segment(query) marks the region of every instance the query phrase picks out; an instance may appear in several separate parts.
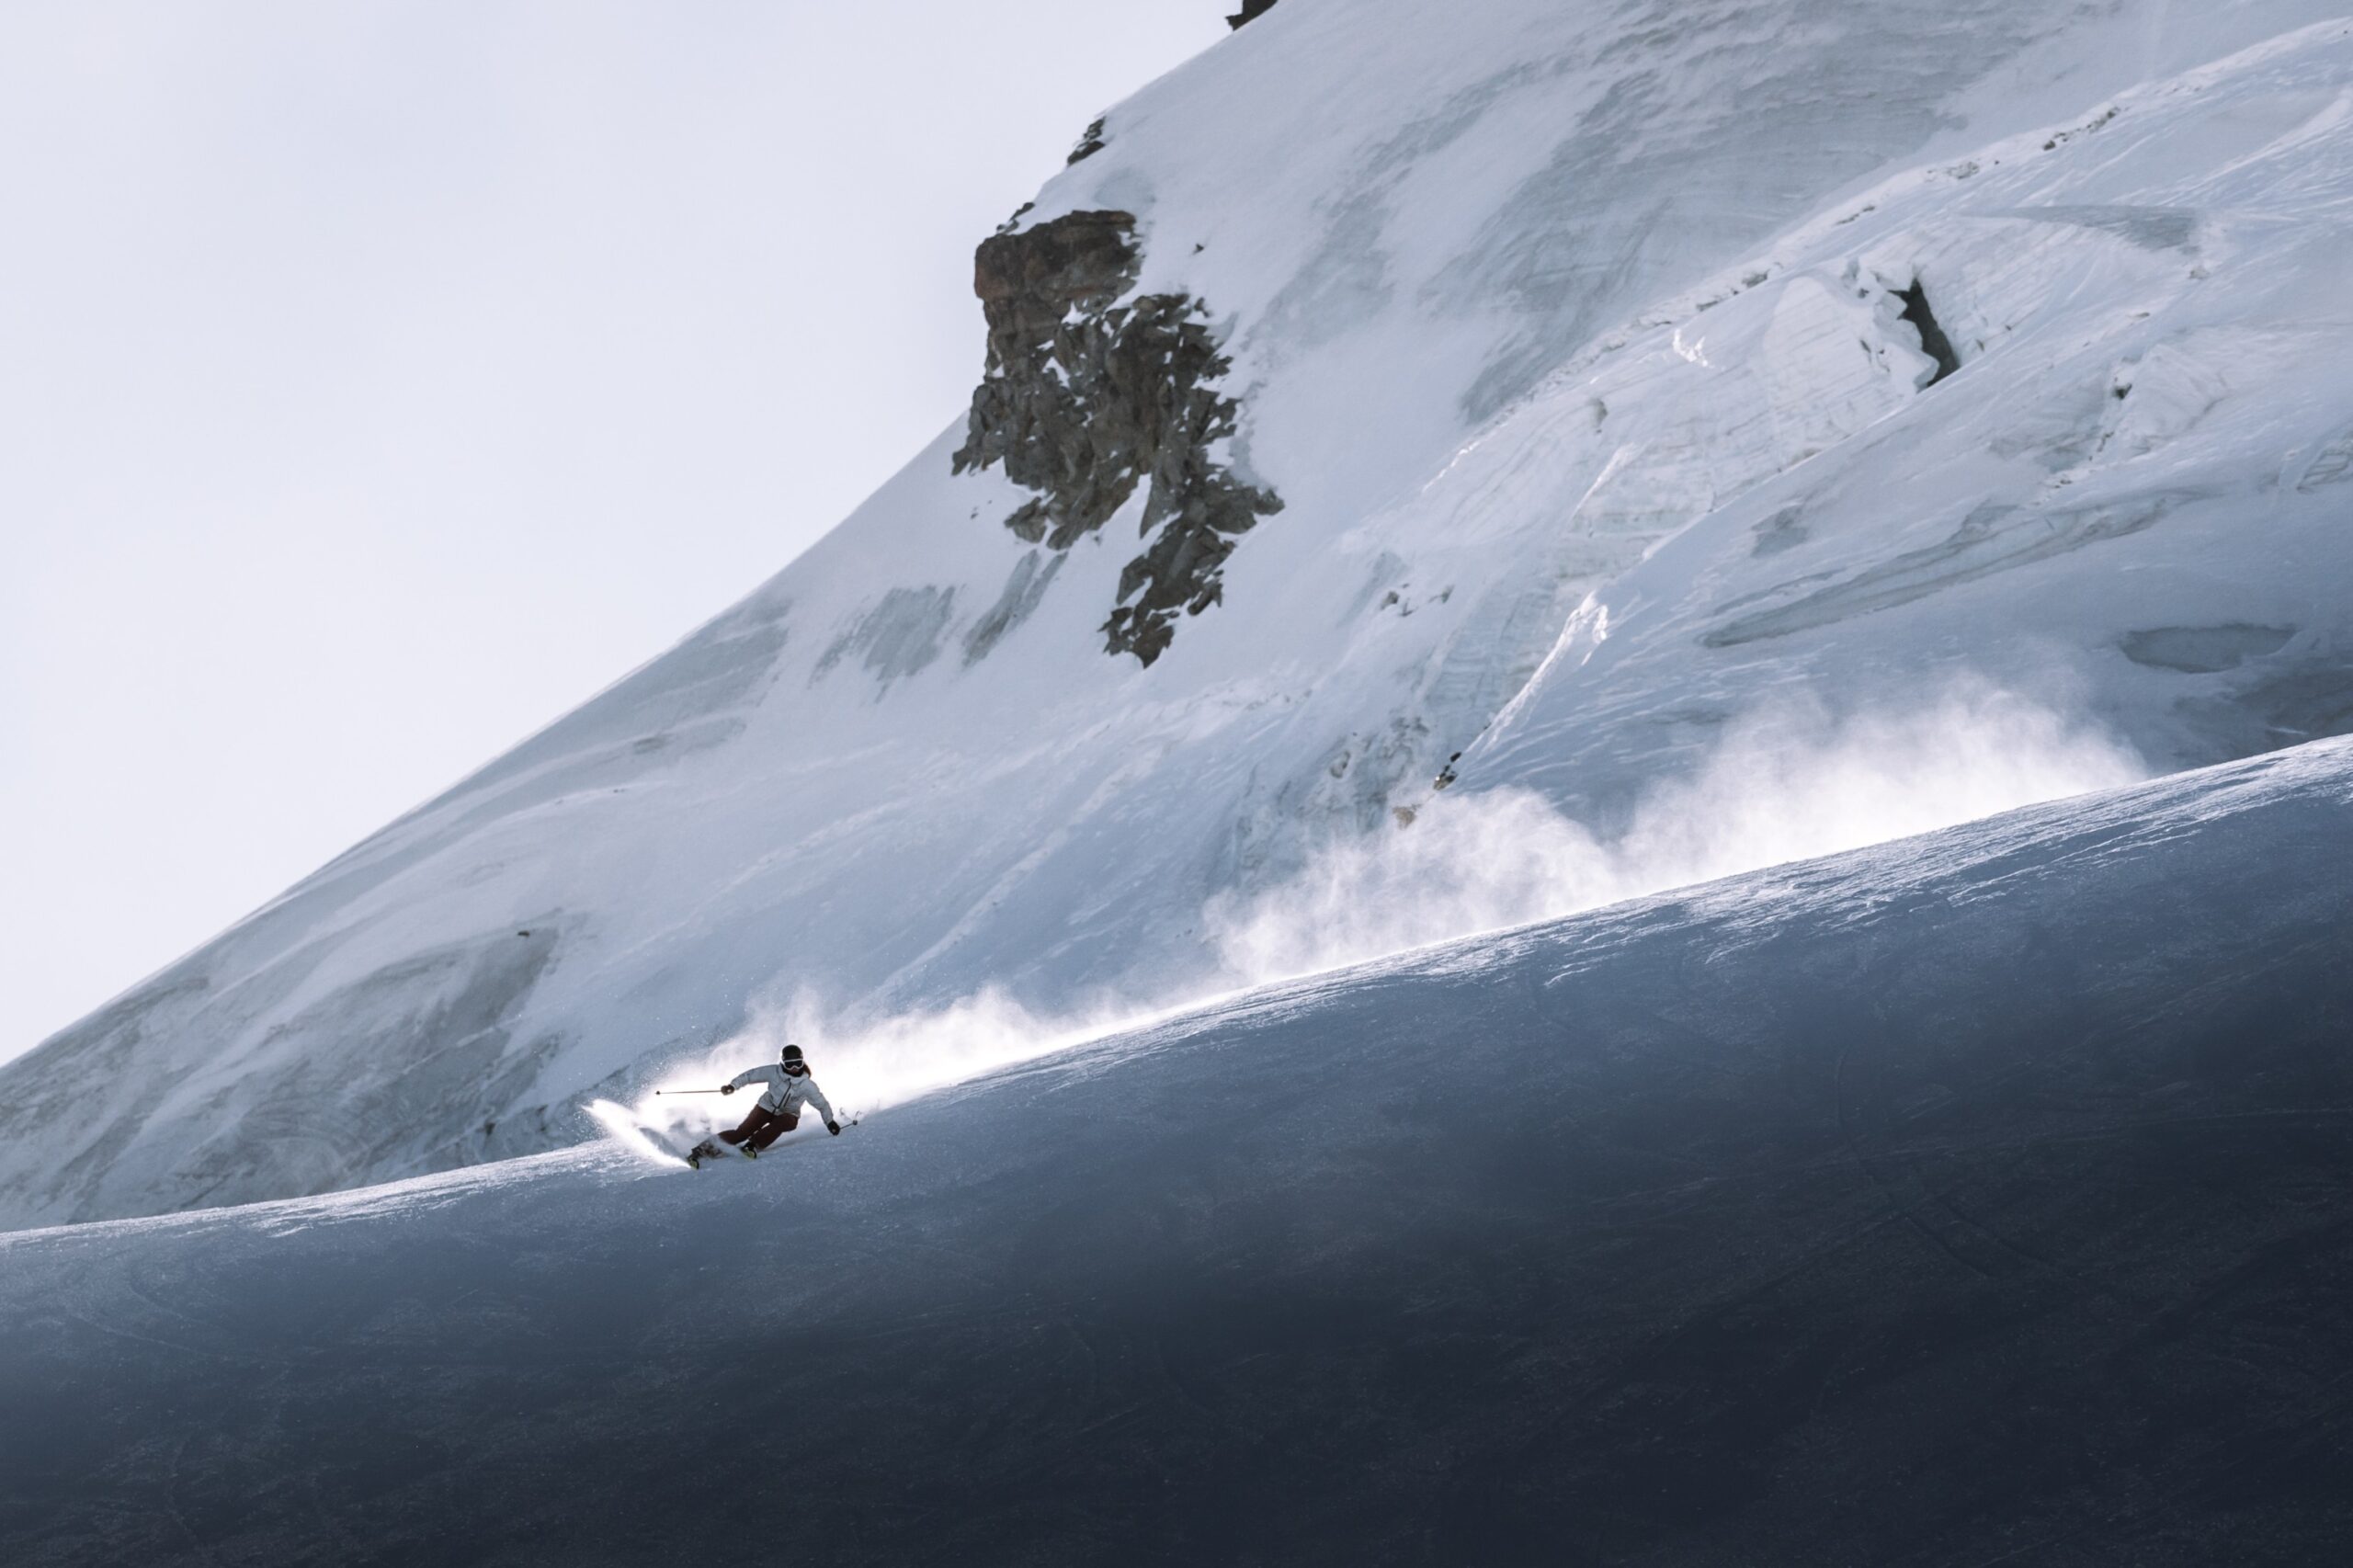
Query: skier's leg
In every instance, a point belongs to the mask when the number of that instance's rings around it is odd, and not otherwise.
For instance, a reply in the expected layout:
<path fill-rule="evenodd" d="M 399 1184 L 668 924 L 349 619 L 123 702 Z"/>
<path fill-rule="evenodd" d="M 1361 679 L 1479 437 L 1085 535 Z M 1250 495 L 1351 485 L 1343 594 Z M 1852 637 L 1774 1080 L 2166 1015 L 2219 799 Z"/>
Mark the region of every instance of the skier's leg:
<path fill-rule="evenodd" d="M 784 1133 L 794 1130 L 798 1124 L 798 1116 L 794 1114 L 778 1115 L 770 1113 L 767 1123 L 753 1134 L 749 1146 L 756 1153 L 765 1150 Z"/>
<path fill-rule="evenodd" d="M 756 1135 L 772 1115 L 766 1108 L 756 1104 L 740 1125 L 733 1129 L 722 1131 L 718 1135 L 721 1140 L 732 1146 L 741 1145 Z"/>

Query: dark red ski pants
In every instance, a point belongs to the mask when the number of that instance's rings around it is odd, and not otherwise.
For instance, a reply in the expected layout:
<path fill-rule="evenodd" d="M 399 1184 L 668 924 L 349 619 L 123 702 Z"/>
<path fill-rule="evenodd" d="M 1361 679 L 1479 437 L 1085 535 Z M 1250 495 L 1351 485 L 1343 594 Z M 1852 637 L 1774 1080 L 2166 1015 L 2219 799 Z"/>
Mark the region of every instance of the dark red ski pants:
<path fill-rule="evenodd" d="M 742 1123 L 734 1129 L 721 1131 L 718 1137 L 730 1145 L 748 1145 L 755 1153 L 765 1150 L 784 1133 L 797 1127 L 799 1119 L 796 1114 L 779 1114 L 756 1104 Z"/>

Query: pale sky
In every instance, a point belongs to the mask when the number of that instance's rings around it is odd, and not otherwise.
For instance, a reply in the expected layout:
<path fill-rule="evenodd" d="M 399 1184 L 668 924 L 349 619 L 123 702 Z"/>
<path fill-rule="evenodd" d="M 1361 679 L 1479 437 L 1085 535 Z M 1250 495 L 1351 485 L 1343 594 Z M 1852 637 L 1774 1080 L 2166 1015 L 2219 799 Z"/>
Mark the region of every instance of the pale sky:
<path fill-rule="evenodd" d="M 341 850 L 659 652 L 790 561 L 961 410 L 983 355 L 971 249 L 1053 172 L 1093 115 L 1224 34 L 1229 0 L 757 0 L 25 3 L 0 10 L 0 1061 L 18 1053 L 212 935 Z"/>

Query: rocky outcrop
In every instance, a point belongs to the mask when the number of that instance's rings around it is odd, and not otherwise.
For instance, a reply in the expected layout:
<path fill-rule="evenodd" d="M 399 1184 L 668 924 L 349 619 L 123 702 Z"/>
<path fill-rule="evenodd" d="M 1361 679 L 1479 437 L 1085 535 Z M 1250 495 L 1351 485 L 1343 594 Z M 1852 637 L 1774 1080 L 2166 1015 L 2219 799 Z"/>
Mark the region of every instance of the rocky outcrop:
<path fill-rule="evenodd" d="M 1241 11 L 1227 16 L 1230 28 L 1238 29 L 1258 17 L 1272 9 L 1278 0 L 1243 0 Z"/>
<path fill-rule="evenodd" d="M 1005 520 L 1019 538 L 1061 551 L 1106 524 L 1142 484 L 1148 486 L 1139 532 L 1148 544 L 1122 571 L 1113 608 L 1102 628 L 1109 653 L 1132 653 L 1148 666 L 1168 646 L 1179 614 L 1199 614 L 1222 598 L 1222 566 L 1238 537 L 1281 505 L 1275 494 L 1246 484 L 1210 456 L 1212 446 L 1235 432 L 1240 404 L 1219 389 L 1229 368 L 1199 300 L 1179 293 L 1128 297 L 1142 269 L 1134 217 L 1123 211 L 1080 211 L 1024 230 L 1007 229 L 983 242 L 976 255 L 975 285 L 988 325 L 987 371 L 973 396 L 967 437 L 953 460 L 958 472 L 1002 463 L 1008 477 L 1036 494 Z"/>
<path fill-rule="evenodd" d="M 1961 360 L 1951 342 L 1929 306 L 1923 284 L 1916 279 L 1896 296 L 1904 303 L 1900 319 L 1915 327 L 1919 336 L 1922 351 L 1935 361 L 1937 368 L 1925 385 L 1931 386 L 1955 373 L 1961 367 Z"/>

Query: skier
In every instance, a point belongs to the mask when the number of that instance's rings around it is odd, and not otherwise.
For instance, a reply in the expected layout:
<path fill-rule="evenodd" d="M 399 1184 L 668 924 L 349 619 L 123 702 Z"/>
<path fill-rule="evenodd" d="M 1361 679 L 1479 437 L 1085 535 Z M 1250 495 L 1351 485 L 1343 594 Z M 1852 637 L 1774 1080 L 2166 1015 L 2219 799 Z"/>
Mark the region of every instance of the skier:
<path fill-rule="evenodd" d="M 718 1139 L 753 1158 L 784 1133 L 797 1127 L 803 1105 L 813 1105 L 822 1116 L 828 1133 L 836 1136 L 842 1131 L 832 1105 L 809 1075 L 801 1047 L 790 1043 L 783 1048 L 779 1065 L 749 1068 L 721 1088 L 725 1096 L 756 1082 L 769 1085 L 743 1122 L 735 1128 L 719 1132 Z M 699 1167 L 702 1159 L 720 1155 L 721 1149 L 707 1139 L 688 1153 L 689 1163 Z"/>

